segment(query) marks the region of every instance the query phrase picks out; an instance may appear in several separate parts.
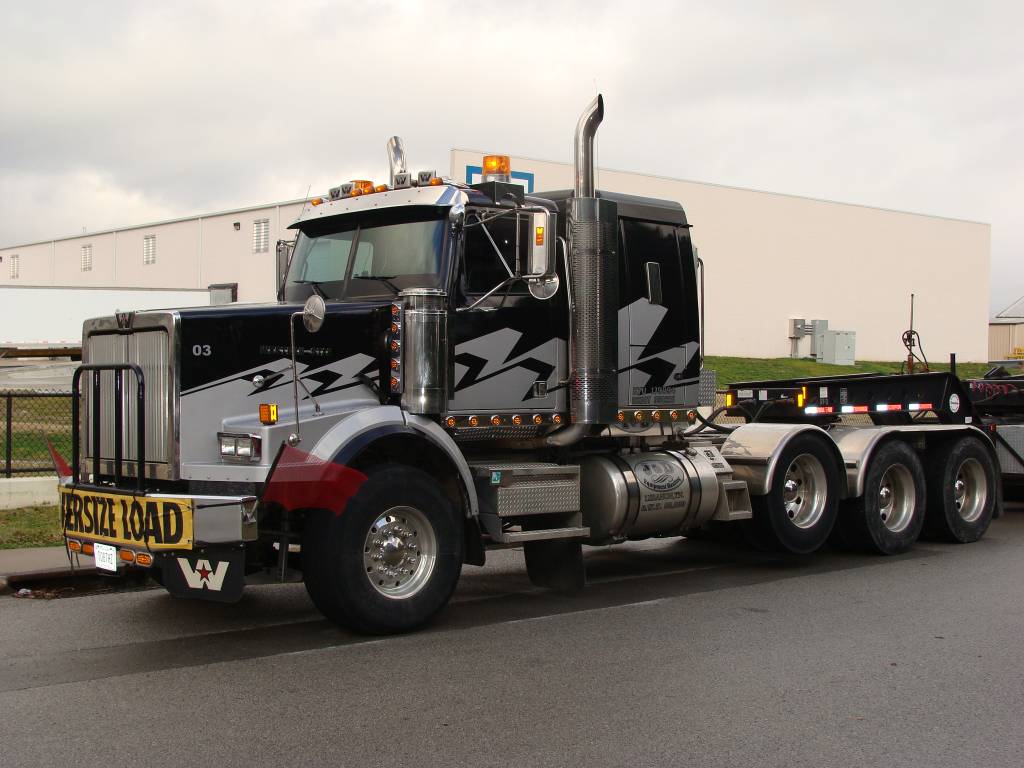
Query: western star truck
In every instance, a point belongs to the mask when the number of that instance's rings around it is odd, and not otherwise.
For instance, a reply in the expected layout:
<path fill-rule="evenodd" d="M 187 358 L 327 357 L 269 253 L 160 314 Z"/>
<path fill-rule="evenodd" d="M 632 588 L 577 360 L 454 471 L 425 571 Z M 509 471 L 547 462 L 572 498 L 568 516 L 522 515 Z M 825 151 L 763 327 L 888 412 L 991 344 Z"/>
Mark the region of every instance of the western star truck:
<path fill-rule="evenodd" d="M 903 552 L 923 533 L 965 543 L 980 538 L 1001 506 L 1002 479 L 1022 474 L 1021 379 L 962 382 L 953 374 L 854 376 L 731 384 L 717 409 L 714 379 L 702 371 L 703 263 L 696 256 L 685 211 L 676 203 L 595 190 L 592 145 L 605 108 L 599 95 L 580 117 L 575 140 L 575 189 L 528 194 L 512 180 L 507 156 L 485 157 L 482 183 L 465 185 L 408 169 L 401 140 L 389 141 L 390 183 L 350 182 L 308 202 L 298 220 L 277 303 L 115 314 L 84 323 L 82 367 L 74 374 L 74 454 L 61 479 L 61 514 L 68 549 L 93 555 L 97 568 L 112 574 L 143 566 L 174 595 L 228 601 L 238 599 L 246 583 L 302 579 L 316 607 L 337 623 L 368 632 L 406 631 L 426 623 L 450 600 L 464 563 L 483 565 L 491 548 L 522 546 L 529 576 L 536 584 L 570 589 L 585 584 L 583 547 L 732 526 L 756 546 L 806 555 L 830 539 L 883 554 Z"/>

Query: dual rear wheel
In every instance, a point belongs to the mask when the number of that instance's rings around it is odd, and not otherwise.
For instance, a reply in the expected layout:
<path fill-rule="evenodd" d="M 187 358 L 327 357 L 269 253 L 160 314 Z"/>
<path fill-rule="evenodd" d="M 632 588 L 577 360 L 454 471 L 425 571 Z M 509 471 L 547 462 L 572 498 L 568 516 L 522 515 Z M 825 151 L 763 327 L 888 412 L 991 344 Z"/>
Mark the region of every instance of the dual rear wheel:
<path fill-rule="evenodd" d="M 878 447 L 870 457 L 862 495 L 840 502 L 842 478 L 841 468 L 825 437 L 807 432 L 794 438 L 783 450 L 772 472 L 770 493 L 752 499 L 754 516 L 746 525 L 746 539 L 756 547 L 806 555 L 820 548 L 831 535 L 842 546 L 882 554 L 896 554 L 907 551 L 922 534 L 934 539 L 964 543 L 979 540 L 990 524 L 996 504 L 996 474 L 992 456 L 978 437 L 968 435 L 934 446 L 927 454 L 927 470 L 918 454 L 908 443 L 892 438 Z"/>

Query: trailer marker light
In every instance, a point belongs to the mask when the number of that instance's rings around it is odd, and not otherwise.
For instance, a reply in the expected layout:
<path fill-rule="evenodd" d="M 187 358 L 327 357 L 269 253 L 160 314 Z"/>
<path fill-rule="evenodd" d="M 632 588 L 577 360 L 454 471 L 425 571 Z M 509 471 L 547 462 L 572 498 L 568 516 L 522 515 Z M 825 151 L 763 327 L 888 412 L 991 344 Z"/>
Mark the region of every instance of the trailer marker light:
<path fill-rule="evenodd" d="M 725 403 L 726 407 L 732 407 L 735 402 L 735 397 L 733 392 L 727 392 L 725 396 Z"/>
<path fill-rule="evenodd" d="M 544 226 L 539 226 L 535 228 L 535 246 L 544 246 Z"/>
<path fill-rule="evenodd" d="M 886 404 L 882 403 L 876 405 L 875 410 L 880 412 L 895 411 L 902 411 L 902 405 L 898 404 Z"/>
<path fill-rule="evenodd" d="M 261 403 L 258 407 L 258 411 L 260 422 L 265 425 L 272 425 L 278 422 L 278 407 L 276 403 Z"/>
<path fill-rule="evenodd" d="M 130 563 L 134 562 L 135 558 L 134 553 L 130 550 L 123 549 L 119 551 L 119 556 L 122 561 L 126 563 Z"/>
<path fill-rule="evenodd" d="M 806 415 L 832 414 L 834 410 L 832 406 L 807 406 L 804 410 Z"/>
<path fill-rule="evenodd" d="M 67 547 L 70 551 L 75 552 L 81 552 L 82 548 L 81 542 L 74 540 L 67 540 Z"/>
<path fill-rule="evenodd" d="M 932 403 L 910 403 L 907 407 L 909 411 L 921 411 L 932 410 Z"/>
<path fill-rule="evenodd" d="M 802 392 L 797 393 L 796 399 L 797 407 L 800 408 L 804 407 L 805 402 L 806 398 L 805 391 L 800 391 Z"/>
<path fill-rule="evenodd" d="M 475 427 L 479 425 L 479 420 L 477 416 L 473 415 L 469 417 L 468 422 L 471 427 Z"/>
<path fill-rule="evenodd" d="M 148 567 L 152 565 L 153 561 L 152 555 L 145 553 L 137 553 L 135 560 L 137 564 L 144 567 Z"/>

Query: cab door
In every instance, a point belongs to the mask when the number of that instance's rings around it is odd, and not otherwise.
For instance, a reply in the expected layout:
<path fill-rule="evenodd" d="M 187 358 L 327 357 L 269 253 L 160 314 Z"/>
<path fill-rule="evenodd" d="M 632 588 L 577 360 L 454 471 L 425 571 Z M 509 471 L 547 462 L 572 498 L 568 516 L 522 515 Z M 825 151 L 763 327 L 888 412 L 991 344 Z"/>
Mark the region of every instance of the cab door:
<path fill-rule="evenodd" d="M 529 237 L 529 218 L 511 213 L 497 218 L 471 213 L 467 214 L 451 326 L 454 370 L 449 412 L 468 414 L 551 412 L 564 409 L 564 392 L 556 387 L 566 376 L 566 312 L 563 297 L 540 301 L 530 294 L 524 280 L 509 280 L 509 272 L 516 273 L 516 245 L 524 249 Z M 488 293 L 506 281 L 506 285 L 485 298 Z"/>

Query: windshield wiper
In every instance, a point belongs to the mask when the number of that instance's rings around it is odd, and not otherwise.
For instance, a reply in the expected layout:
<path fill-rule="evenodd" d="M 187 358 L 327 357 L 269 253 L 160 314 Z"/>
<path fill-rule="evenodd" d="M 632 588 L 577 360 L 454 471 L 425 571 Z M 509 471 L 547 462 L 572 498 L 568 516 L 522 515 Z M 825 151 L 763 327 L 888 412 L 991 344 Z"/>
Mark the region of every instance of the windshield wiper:
<path fill-rule="evenodd" d="M 328 297 L 321 287 L 321 283 L 320 281 L 304 279 L 298 279 L 290 281 L 295 284 L 310 285 L 315 293 L 326 301 Z"/>
<path fill-rule="evenodd" d="M 400 289 L 393 283 L 391 281 L 397 277 L 397 275 L 388 276 L 366 275 L 352 275 L 352 279 L 369 280 L 375 280 L 383 283 L 392 290 L 393 294 L 397 295 Z"/>

